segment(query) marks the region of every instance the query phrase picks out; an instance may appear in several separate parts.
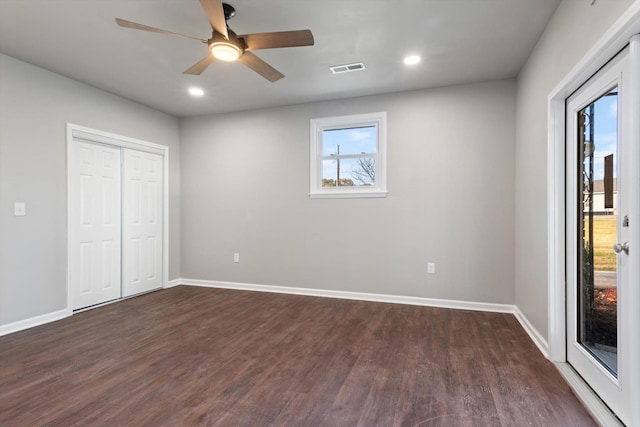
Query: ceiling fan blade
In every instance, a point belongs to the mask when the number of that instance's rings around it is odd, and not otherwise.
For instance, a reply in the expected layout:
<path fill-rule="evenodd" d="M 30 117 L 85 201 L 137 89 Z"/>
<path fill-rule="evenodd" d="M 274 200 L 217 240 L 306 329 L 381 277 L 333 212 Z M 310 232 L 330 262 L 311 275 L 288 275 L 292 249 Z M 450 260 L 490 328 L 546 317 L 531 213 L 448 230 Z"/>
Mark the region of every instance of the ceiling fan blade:
<path fill-rule="evenodd" d="M 200 75 L 215 59 L 213 55 L 209 54 L 198 62 L 183 72 L 183 74 Z"/>
<path fill-rule="evenodd" d="M 217 32 L 221 34 L 228 40 L 228 35 L 227 28 L 222 1 L 220 0 L 200 0 L 201 5 L 210 23 L 212 28 Z"/>
<path fill-rule="evenodd" d="M 116 18 L 116 23 L 122 27 L 141 30 L 163 34 L 177 36 L 185 38 L 197 40 L 207 44 L 207 40 L 202 39 L 181 34 L 148 26 L 119 18 Z"/>
<path fill-rule="evenodd" d="M 304 46 L 309 46 L 314 45 L 314 39 L 311 31 L 307 29 L 308 30 L 285 31 L 279 32 L 259 33 L 243 35 L 238 37 L 243 39 L 248 51 L 249 50 Z"/>
<path fill-rule="evenodd" d="M 250 52 L 245 51 L 244 54 L 237 60 L 240 62 L 273 83 L 274 82 L 284 77 L 284 75 L 271 66 L 255 55 Z"/>

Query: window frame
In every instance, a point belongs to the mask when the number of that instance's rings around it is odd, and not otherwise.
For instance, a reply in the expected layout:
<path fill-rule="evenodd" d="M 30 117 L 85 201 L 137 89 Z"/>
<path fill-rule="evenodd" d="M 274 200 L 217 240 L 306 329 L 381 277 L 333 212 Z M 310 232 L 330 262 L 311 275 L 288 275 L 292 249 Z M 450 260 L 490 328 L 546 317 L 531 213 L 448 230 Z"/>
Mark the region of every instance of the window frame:
<path fill-rule="evenodd" d="M 386 166 L 386 144 L 387 140 L 386 117 L 386 112 L 371 113 L 311 119 L 310 124 L 310 188 L 309 197 L 314 198 L 364 198 L 387 197 Z M 374 157 L 376 166 L 375 186 L 322 187 L 323 137 L 323 132 L 329 130 L 369 127 L 375 125 L 377 132 L 376 152 Z"/>

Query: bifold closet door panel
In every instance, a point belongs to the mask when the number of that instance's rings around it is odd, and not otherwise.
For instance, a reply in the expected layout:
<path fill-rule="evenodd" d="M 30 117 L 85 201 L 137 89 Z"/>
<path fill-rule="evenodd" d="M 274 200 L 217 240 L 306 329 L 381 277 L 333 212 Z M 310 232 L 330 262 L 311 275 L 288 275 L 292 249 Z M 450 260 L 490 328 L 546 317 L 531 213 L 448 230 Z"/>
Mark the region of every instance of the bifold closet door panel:
<path fill-rule="evenodd" d="M 122 284 L 123 296 L 130 296 L 162 287 L 163 231 L 163 189 L 163 157 L 156 154 L 142 152 L 129 149 L 123 149 L 123 179 L 122 242 L 123 247 L 122 268 Z"/>
<path fill-rule="evenodd" d="M 78 309 L 120 298 L 121 294 L 121 184 L 120 177 L 121 159 L 120 148 L 78 141 L 74 141 L 70 146 L 69 183 L 69 285 L 72 309 Z"/>

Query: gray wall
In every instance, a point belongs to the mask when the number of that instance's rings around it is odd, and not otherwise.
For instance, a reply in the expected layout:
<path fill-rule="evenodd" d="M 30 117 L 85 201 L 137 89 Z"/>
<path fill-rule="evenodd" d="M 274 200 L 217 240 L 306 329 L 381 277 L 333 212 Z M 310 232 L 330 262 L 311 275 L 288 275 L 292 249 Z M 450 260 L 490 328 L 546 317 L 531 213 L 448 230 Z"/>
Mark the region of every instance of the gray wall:
<path fill-rule="evenodd" d="M 181 120 L 182 198 L 182 278 L 200 279 L 498 303 L 514 304 L 514 191 L 515 81 L 502 81 L 204 117 L 189 118 Z M 388 112 L 388 197 L 384 199 L 309 199 L 309 119 L 379 111 Z M 436 262 L 437 275 L 427 275 L 427 261 Z M 241 262 L 234 265 L 232 253 L 240 252 Z"/>
<path fill-rule="evenodd" d="M 589 1 L 564 0 L 558 8 L 520 74 L 517 81 L 517 138 L 515 167 L 516 171 L 516 212 L 515 219 L 516 241 L 515 279 L 516 305 L 544 338 L 548 336 L 547 246 L 547 96 L 560 82 L 633 1 L 631 0 L 599 0 L 591 7 Z"/>
<path fill-rule="evenodd" d="M 0 54 L 0 326 L 66 308 L 66 122 L 166 145 L 170 147 L 170 278 L 180 277 L 180 156 L 178 119 Z M 22 200 L 27 203 L 27 217 L 13 216 L 13 203 Z"/>
<path fill-rule="evenodd" d="M 65 124 L 69 122 L 170 146 L 170 169 L 170 277 L 215 280 L 516 304 L 544 337 L 547 333 L 546 143 L 548 94 L 633 0 L 599 0 L 591 7 L 589 1 L 563 0 L 517 80 L 478 84 L 181 120 L 180 132 L 177 119 L 0 54 L 0 325 L 63 309 L 66 303 L 66 235 Z M 387 110 L 389 122 L 389 195 L 387 199 L 312 200 L 307 197 L 310 118 Z M 27 201 L 28 216 L 19 219 L 13 216 L 13 202 Z M 437 263 L 437 275 L 426 275 L 426 262 Z M 241 253 L 241 264 L 232 263 L 232 252 Z"/>

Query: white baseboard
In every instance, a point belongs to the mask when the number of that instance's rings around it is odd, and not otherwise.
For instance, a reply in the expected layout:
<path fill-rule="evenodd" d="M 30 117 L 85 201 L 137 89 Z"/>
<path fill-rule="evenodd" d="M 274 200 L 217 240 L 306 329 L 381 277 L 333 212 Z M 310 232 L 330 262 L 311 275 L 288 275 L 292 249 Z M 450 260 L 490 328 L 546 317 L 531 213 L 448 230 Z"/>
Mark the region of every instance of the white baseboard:
<path fill-rule="evenodd" d="M 461 301 L 381 294 L 342 291 L 307 288 L 276 286 L 217 281 L 186 279 L 181 279 L 180 283 L 187 285 L 218 288 L 253 291 L 290 294 L 345 299 L 392 303 L 458 309 L 493 312 L 508 313 L 514 313 L 515 309 L 514 305 Z"/>
<path fill-rule="evenodd" d="M 71 312 L 66 309 L 61 310 L 41 315 L 4 325 L 0 326 L 0 336 L 6 335 L 26 329 L 62 319 L 71 315 Z"/>
<path fill-rule="evenodd" d="M 549 359 L 549 348 L 548 343 L 537 330 L 531 324 L 528 319 L 520 310 L 517 306 L 516 306 L 513 314 L 538 348 L 545 357 L 545 358 Z"/>
<path fill-rule="evenodd" d="M 175 280 L 168 281 L 164 287 L 165 289 L 173 287 L 179 285 L 183 283 L 183 280 L 181 279 L 173 279 Z"/>

